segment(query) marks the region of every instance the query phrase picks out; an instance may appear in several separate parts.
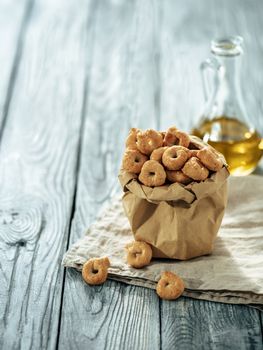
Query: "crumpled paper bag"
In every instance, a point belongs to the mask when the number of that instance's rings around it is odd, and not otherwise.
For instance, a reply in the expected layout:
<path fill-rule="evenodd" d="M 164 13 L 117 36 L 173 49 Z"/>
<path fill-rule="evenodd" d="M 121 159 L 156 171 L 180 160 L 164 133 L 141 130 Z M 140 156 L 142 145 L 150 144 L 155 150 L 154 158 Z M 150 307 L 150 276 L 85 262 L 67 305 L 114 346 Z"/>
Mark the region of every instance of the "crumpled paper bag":
<path fill-rule="evenodd" d="M 122 186 L 124 193 L 122 201 L 124 209 L 129 221 L 135 240 L 148 242 L 152 247 L 153 251 L 153 257 L 185 260 L 212 253 L 215 239 L 222 221 L 227 201 L 227 177 L 230 175 L 225 165 L 221 170 L 211 175 L 211 177 L 201 182 L 193 182 L 185 186 L 181 184 L 177 183 L 152 188 L 144 185 L 139 182 L 136 175 L 125 171 L 121 170 L 119 174 L 119 180 Z M 200 148 L 201 145 L 208 145 L 196 137 L 192 137 L 192 148 Z M 224 157 L 220 154 L 225 163 Z"/>

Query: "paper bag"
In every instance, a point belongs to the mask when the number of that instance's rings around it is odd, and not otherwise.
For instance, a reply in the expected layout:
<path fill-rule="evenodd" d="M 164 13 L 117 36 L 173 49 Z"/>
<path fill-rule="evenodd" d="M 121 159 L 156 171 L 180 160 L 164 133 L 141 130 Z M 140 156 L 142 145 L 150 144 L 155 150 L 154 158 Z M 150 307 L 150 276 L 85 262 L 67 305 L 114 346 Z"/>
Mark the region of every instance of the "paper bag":
<path fill-rule="evenodd" d="M 153 257 L 185 260 L 212 253 L 213 249 L 213 245 L 223 217 L 227 201 L 227 183 L 226 179 L 230 175 L 225 165 L 221 170 L 211 175 L 211 177 L 201 182 L 193 182 L 185 186 L 178 183 L 151 188 L 143 185 L 137 180 L 137 175 L 121 170 L 119 175 L 119 179 L 124 191 L 123 200 L 123 206 L 131 227 L 135 240 L 144 241 L 148 243 L 153 247 Z M 192 144 L 193 148 L 198 148 L 204 144 L 202 141 L 192 137 Z"/>

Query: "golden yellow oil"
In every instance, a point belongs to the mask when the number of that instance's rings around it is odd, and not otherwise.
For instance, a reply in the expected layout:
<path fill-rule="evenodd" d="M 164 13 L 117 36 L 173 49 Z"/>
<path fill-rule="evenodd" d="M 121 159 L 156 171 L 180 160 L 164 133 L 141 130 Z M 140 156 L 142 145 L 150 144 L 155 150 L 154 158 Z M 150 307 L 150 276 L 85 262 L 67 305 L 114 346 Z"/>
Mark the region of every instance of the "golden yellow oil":
<path fill-rule="evenodd" d="M 213 120 L 204 120 L 198 128 L 192 130 L 192 133 L 208 143 L 224 155 L 229 166 L 229 170 L 232 175 L 241 176 L 250 174 L 256 167 L 263 153 L 263 143 L 259 134 L 255 131 L 251 130 L 237 119 L 224 116 L 214 118 Z"/>

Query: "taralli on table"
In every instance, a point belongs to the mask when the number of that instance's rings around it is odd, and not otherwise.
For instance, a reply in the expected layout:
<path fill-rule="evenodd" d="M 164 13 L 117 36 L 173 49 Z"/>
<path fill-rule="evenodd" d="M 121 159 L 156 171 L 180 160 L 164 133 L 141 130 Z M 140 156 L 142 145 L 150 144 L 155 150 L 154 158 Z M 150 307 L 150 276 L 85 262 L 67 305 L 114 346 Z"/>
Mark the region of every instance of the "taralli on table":
<path fill-rule="evenodd" d="M 197 156 L 201 161 L 209 170 L 214 171 L 219 171 L 223 166 L 223 162 L 219 157 L 216 152 L 215 152 L 211 149 L 207 147 L 202 149 L 197 152 Z"/>
<path fill-rule="evenodd" d="M 82 271 L 82 276 L 85 282 L 91 285 L 98 285 L 102 284 L 106 281 L 108 274 L 108 269 L 110 265 L 110 262 L 107 256 L 103 258 L 96 258 L 88 260 L 83 266 Z"/>
<path fill-rule="evenodd" d="M 164 184 L 166 179 L 166 173 L 163 167 L 158 161 L 152 160 L 147 160 L 143 165 L 139 176 L 139 180 L 145 185 L 151 187 L 156 186 L 160 186 Z"/>
<path fill-rule="evenodd" d="M 124 155 L 122 163 L 123 169 L 124 169 L 129 172 L 132 172 L 136 174 L 140 173 L 141 170 L 143 165 L 148 159 L 148 157 L 137 150 L 133 149 L 127 149 Z"/>
<path fill-rule="evenodd" d="M 164 151 L 168 149 L 168 147 L 162 147 L 155 149 L 151 154 L 150 158 L 151 160 L 155 160 L 161 163 L 162 162 L 162 158 Z"/>
<path fill-rule="evenodd" d="M 130 149 L 134 149 L 137 150 L 137 146 L 136 144 L 137 140 L 137 136 L 138 132 L 142 131 L 141 130 L 137 128 L 131 128 L 128 136 L 126 140 L 126 148 Z"/>
<path fill-rule="evenodd" d="M 185 288 L 183 280 L 177 275 L 171 272 L 167 271 L 166 271 L 164 272 L 163 272 L 160 279 L 157 284 L 156 291 L 160 298 L 168 300 L 174 300 L 180 297 L 182 294 Z"/>
<path fill-rule="evenodd" d="M 161 147 L 163 144 L 163 138 L 162 134 L 154 130 L 150 129 L 148 130 L 139 132 L 137 135 L 137 140 L 136 145 L 140 152 L 144 154 L 149 155 L 157 148 Z"/>
<path fill-rule="evenodd" d="M 152 258 L 152 250 L 150 245 L 145 242 L 141 241 L 135 241 L 126 245 L 127 253 L 127 260 L 128 264 L 135 268 L 141 268 L 145 266 L 149 265 L 150 262 Z"/>
<path fill-rule="evenodd" d="M 162 161 L 165 167 L 169 170 L 178 170 L 182 168 L 188 159 L 189 157 L 189 151 L 187 148 L 180 146 L 174 146 L 170 147 L 164 152 L 162 157 Z"/>
<path fill-rule="evenodd" d="M 170 127 L 167 131 L 164 140 L 164 146 L 170 146 L 177 145 L 182 146 L 188 148 L 188 147 L 190 143 L 190 138 L 188 134 L 184 132 L 179 130 L 175 127 Z"/>
<path fill-rule="evenodd" d="M 191 182 L 192 180 L 180 170 L 167 170 L 166 172 L 167 178 L 170 182 L 174 183 L 176 182 L 184 184 L 187 184 Z"/>
<path fill-rule="evenodd" d="M 208 177 L 209 173 L 208 169 L 203 165 L 199 159 L 195 157 L 191 157 L 185 164 L 183 168 L 182 167 L 182 172 L 189 177 L 194 180 L 198 181 L 202 181 L 206 179 Z"/>

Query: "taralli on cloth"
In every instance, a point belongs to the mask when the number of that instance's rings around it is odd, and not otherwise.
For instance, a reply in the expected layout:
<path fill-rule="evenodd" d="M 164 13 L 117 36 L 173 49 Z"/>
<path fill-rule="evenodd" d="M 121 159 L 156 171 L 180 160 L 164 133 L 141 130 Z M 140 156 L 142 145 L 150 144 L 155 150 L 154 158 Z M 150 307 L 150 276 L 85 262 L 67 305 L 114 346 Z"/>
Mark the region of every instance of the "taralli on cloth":
<path fill-rule="evenodd" d="M 141 268 L 148 265 L 150 262 L 152 258 L 152 250 L 150 245 L 145 242 L 139 241 L 135 241 L 126 245 L 127 255 L 127 263 L 131 266 L 135 268 Z"/>
<path fill-rule="evenodd" d="M 107 256 L 104 258 L 94 258 L 89 260 L 85 263 L 84 264 L 82 270 L 82 276 L 85 282 L 92 285 L 99 285 L 105 282 L 107 278 L 108 274 L 108 267 L 110 266 L 110 262 Z"/>
<path fill-rule="evenodd" d="M 127 264 L 125 246 L 134 240 L 127 217 L 124 213 L 120 195 L 104 205 L 98 218 L 82 238 L 72 245 L 64 257 L 63 262 L 64 266 L 71 267 L 81 271 L 84 263 L 92 258 L 108 256 L 112 265 L 108 269 L 108 278 L 134 285 L 155 289 L 163 271 L 170 271 L 178 275 L 183 279 L 185 286 L 183 295 L 198 299 L 216 301 L 235 304 L 246 304 L 263 309 L 263 221 L 262 217 L 263 207 L 263 177 L 252 175 L 244 177 L 229 177 L 229 192 L 228 203 L 223 221 L 211 255 L 204 256 L 186 261 L 153 259 L 149 265 L 141 269 L 132 268 Z M 79 237 L 85 232 L 85 226 L 79 230 Z"/>
<path fill-rule="evenodd" d="M 168 300 L 174 300 L 178 298 L 182 295 L 183 292 L 185 287 L 182 279 L 178 276 L 172 272 L 168 271 L 164 271 L 162 274 L 160 279 L 157 284 L 156 291 L 160 298 Z"/>

